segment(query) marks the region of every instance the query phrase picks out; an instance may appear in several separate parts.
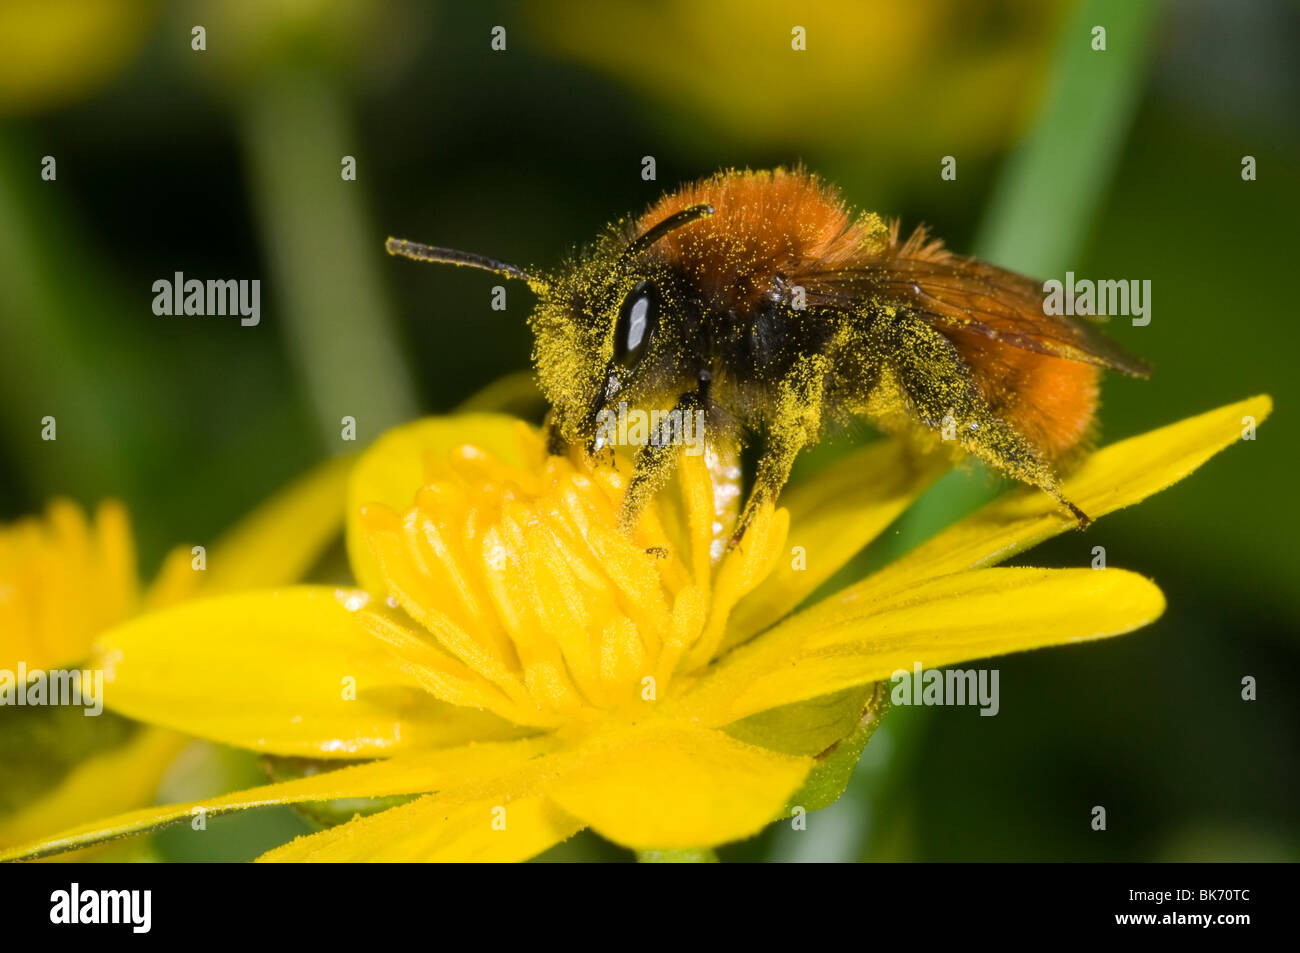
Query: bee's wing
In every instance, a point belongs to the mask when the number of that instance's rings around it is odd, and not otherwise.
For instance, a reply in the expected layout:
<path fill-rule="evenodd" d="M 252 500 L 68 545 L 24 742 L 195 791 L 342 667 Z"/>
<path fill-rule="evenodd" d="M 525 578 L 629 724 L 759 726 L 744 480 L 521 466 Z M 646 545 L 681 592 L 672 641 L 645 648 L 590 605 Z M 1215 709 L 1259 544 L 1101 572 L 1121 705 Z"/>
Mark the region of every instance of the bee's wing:
<path fill-rule="evenodd" d="M 1063 316 L 1044 313 L 1042 287 L 1030 279 L 979 260 L 943 252 L 933 257 L 909 257 L 900 253 L 857 267 L 812 273 L 798 277 L 808 283 L 808 303 L 841 306 L 872 295 L 907 306 L 941 332 L 977 334 L 1010 347 L 1115 369 L 1135 377 L 1149 377 L 1151 368 L 1090 327 Z"/>

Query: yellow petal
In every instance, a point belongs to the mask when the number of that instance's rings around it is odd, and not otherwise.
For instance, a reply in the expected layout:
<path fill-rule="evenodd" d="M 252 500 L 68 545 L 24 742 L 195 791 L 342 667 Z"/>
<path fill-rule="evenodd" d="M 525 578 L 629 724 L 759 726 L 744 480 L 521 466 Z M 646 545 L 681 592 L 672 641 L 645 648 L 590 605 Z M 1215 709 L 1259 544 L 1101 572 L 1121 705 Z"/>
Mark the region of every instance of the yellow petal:
<path fill-rule="evenodd" d="M 1272 402 L 1268 396 L 1256 396 L 1111 445 L 1091 455 L 1062 486 L 1063 494 L 1094 519 L 1142 500 L 1184 478 L 1217 453 L 1241 439 L 1244 417 L 1261 423 L 1271 412 Z M 1018 490 L 984 508 L 942 532 L 853 589 L 872 592 L 963 569 L 987 566 L 1003 561 L 1075 526 L 1050 497 L 1038 490 Z"/>
<path fill-rule="evenodd" d="M 527 860 L 578 832 L 583 825 L 544 796 L 512 796 L 508 786 L 500 785 L 484 794 L 478 790 L 430 796 L 311 835 L 307 835 L 262 856 L 260 862 L 517 862 Z"/>
<path fill-rule="evenodd" d="M 517 725 L 554 725 L 555 717 L 546 718 L 536 705 L 522 704 L 500 692 L 492 683 L 440 648 L 423 630 L 403 624 L 395 612 L 367 609 L 357 614 L 359 621 L 373 636 L 389 645 L 400 660 L 401 666 L 430 694 L 460 709 L 481 709 L 495 714 Z"/>
<path fill-rule="evenodd" d="M 485 743 L 411 754 L 344 768 L 294 780 L 286 781 L 199 801 L 137 810 L 75 828 L 38 842 L 0 851 L 0 861 L 37 858 L 98 843 L 109 839 L 150 831 L 198 814 L 200 808 L 207 817 L 258 807 L 317 801 L 416 794 L 477 784 L 487 784 L 503 774 L 510 774 L 538 759 L 556 746 L 552 738 L 536 738 L 503 743 Z"/>
<path fill-rule="evenodd" d="M 459 416 L 426 418 L 388 431 L 363 453 L 350 475 L 347 488 L 347 548 L 354 574 L 361 588 L 386 596 L 386 582 L 381 569 L 370 551 L 360 523 L 360 509 L 367 504 L 379 503 L 403 513 L 413 505 L 417 491 L 426 484 L 426 459 L 444 458 L 455 448 L 469 444 L 485 449 L 506 462 L 516 466 L 522 463 L 521 432 L 528 433 L 528 429 L 514 418 L 493 414 L 464 414 Z"/>
<path fill-rule="evenodd" d="M 880 440 L 855 452 L 784 492 L 779 504 L 789 511 L 790 525 L 785 556 L 764 583 L 739 603 L 729 619 L 724 649 L 747 640 L 785 616 L 844 565 L 900 515 L 948 464 L 933 457 L 917 459 L 900 440 Z M 801 547 L 803 552 L 796 563 L 792 547 Z"/>
<path fill-rule="evenodd" d="M 749 837 L 772 821 L 812 768 L 812 758 L 783 755 L 741 742 L 722 733 L 683 722 L 665 721 L 612 730 L 583 745 L 580 761 L 553 781 L 546 790 L 560 806 L 610 840 L 632 849 L 679 848 L 710 846 Z"/>
<path fill-rule="evenodd" d="M 201 587 L 204 574 L 193 568 L 194 556 L 191 545 L 183 544 L 174 547 L 166 554 L 158 571 L 147 590 L 141 611 L 151 611 L 173 605 L 195 597 Z"/>
<path fill-rule="evenodd" d="M 725 636 L 730 612 L 737 601 L 757 588 L 781 562 L 788 531 L 789 515 L 785 509 L 774 510 L 769 502 L 761 507 L 747 529 L 741 542 L 724 557 L 713 583 L 709 619 L 696 644 L 688 653 L 685 668 L 690 671 L 703 667 L 717 654 Z"/>
<path fill-rule="evenodd" d="M 171 731 L 144 726 L 123 746 L 89 758 L 71 771 L 57 786 L 0 823 L 0 847 L 28 842 L 71 827 L 90 818 L 104 817 L 150 801 L 165 769 L 190 739 Z"/>
<path fill-rule="evenodd" d="M 875 600 L 856 594 L 833 598 L 775 628 L 727 656 L 670 710 L 709 725 L 723 725 L 755 713 L 889 677 L 898 670 L 911 671 L 919 661 L 926 669 L 1036 648 L 1101 638 L 1126 633 L 1149 623 L 1162 613 L 1165 603 L 1159 588 L 1143 577 L 1123 570 L 1055 570 L 1015 568 L 982 570 L 942 576 Z"/>
<path fill-rule="evenodd" d="M 538 387 L 535 374 L 531 371 L 517 371 L 505 375 L 493 381 L 459 404 L 454 412 L 458 414 L 479 413 L 499 413 L 525 419 L 540 419 L 548 406 Z"/>
<path fill-rule="evenodd" d="M 775 753 L 684 722 L 654 722 L 605 728 L 549 756 L 534 759 L 516 771 L 461 790 L 447 792 L 300 839 L 261 858 L 276 861 L 327 860 L 523 860 L 589 825 L 611 840 L 631 848 L 708 846 L 750 836 L 772 820 L 806 776 L 814 760 Z"/>
<path fill-rule="evenodd" d="M 105 669 L 105 703 L 124 715 L 237 746 L 289 755 L 325 757 L 364 757 L 412 747 L 452 744 L 472 738 L 500 738 L 519 733 L 513 726 L 485 713 L 445 705 L 429 696 L 393 653 L 356 621 L 353 610 L 368 598 L 359 590 L 304 586 L 202 599 L 140 617 L 108 632 L 97 645 L 96 665 Z"/>

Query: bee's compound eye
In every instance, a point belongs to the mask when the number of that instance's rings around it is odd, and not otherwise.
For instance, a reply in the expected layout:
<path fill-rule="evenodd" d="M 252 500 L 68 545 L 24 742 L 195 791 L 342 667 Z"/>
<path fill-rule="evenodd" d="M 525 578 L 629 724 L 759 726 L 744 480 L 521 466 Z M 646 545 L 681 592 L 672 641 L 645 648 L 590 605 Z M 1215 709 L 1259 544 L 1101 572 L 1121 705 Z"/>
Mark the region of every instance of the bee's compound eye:
<path fill-rule="evenodd" d="M 649 281 L 641 281 L 628 294 L 621 305 L 615 332 L 614 360 L 621 366 L 630 368 L 639 362 L 647 350 L 658 321 L 658 302 L 654 287 Z"/>

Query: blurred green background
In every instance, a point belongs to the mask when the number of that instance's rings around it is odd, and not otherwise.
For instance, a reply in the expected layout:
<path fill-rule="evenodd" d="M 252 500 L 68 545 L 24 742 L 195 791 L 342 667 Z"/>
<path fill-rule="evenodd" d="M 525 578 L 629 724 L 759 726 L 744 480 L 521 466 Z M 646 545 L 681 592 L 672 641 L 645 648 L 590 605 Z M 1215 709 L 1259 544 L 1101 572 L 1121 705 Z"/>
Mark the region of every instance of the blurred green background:
<path fill-rule="evenodd" d="M 1127 860 L 1300 858 L 1300 604 L 1295 483 L 1298 334 L 1290 293 L 1300 192 L 1300 8 L 1288 0 L 1148 2 L 645 2 L 444 3 L 344 0 L 50 0 L 0 4 L 0 519 L 37 511 L 51 495 L 124 498 L 134 515 L 146 576 L 174 542 L 209 539 L 314 460 L 356 448 L 339 440 L 339 418 L 355 416 L 360 443 L 417 414 L 447 411 L 495 379 L 529 367 L 526 288 L 511 286 L 505 312 L 490 309 L 491 276 L 388 259 L 381 246 L 390 233 L 548 268 L 615 216 L 640 210 L 665 189 L 724 167 L 803 163 L 839 184 L 852 205 L 931 225 L 951 246 L 1036 275 L 1150 279 L 1153 308 L 1149 327 L 1113 321 L 1111 335 L 1158 368 L 1152 381 L 1107 380 L 1101 425 L 1108 442 L 1259 392 L 1272 393 L 1278 410 L 1259 433 L 1156 499 L 1037 549 L 1023 564 L 1080 567 L 1103 544 L 1109 562 L 1154 577 L 1171 603 L 1159 623 L 1123 640 L 1001 659 L 1001 714 L 981 719 L 974 709 L 895 709 L 871 744 L 846 797 L 798 833 L 779 829 L 722 852 L 724 859 L 946 859 Z M 262 279 L 262 322 L 154 316 L 152 283 L 179 270 L 191 277 Z M 288 811 L 218 820 L 220 839 L 173 830 L 155 839 L 159 857 L 247 858 L 306 826 Z M 860 573 L 1000 489 L 988 475 L 965 469 L 946 478 L 856 567 Z M 166 793 L 177 796 L 257 778 L 246 755 L 201 749 Z M 585 835 L 551 853 L 552 860 L 626 856 Z M 58 418 L 58 442 L 39 439 L 43 416 Z M 1258 678 L 1258 701 L 1240 700 L 1242 676 Z M 1107 807 L 1108 831 L 1090 830 L 1090 809 Z M 941 157 L 957 158 L 956 181 L 940 180 Z M 357 181 L 340 178 L 342 156 L 356 157 Z M 793 26 L 807 29 L 807 51 L 791 51 Z M 40 179 L 44 155 L 57 158 L 57 180 Z M 642 156 L 656 157 L 657 181 L 642 180 Z M 1255 157 L 1258 180 L 1242 181 L 1242 157 Z M 800 463 L 805 472 L 839 450 L 834 445 Z M 191 49 L 192 26 L 205 26 L 206 51 Z M 1095 25 L 1107 27 L 1107 50 L 1091 49 Z M 489 47 L 495 25 L 506 27 L 506 51 Z"/>

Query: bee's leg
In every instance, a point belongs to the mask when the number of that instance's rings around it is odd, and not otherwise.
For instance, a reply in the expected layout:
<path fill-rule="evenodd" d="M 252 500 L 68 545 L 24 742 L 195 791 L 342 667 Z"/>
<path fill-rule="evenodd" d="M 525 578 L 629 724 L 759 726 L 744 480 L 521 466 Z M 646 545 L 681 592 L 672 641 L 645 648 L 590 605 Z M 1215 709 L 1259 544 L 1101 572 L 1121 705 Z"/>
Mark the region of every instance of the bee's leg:
<path fill-rule="evenodd" d="M 966 366 L 950 341 L 922 319 L 904 312 L 878 323 L 878 333 L 882 359 L 889 365 L 916 419 L 939 434 L 942 440 L 955 440 L 963 449 L 1019 481 L 1042 489 L 1074 515 L 1080 528 L 1086 528 L 1091 518 L 1062 495 L 1056 475 L 1040 451 L 1026 438 L 991 411 L 979 393 Z"/>
<path fill-rule="evenodd" d="M 670 445 L 646 444 L 637 455 L 634 471 L 625 494 L 619 516 L 620 529 L 626 533 L 631 531 L 644 508 L 656 491 L 662 487 L 671 473 L 675 458 L 673 453 L 674 447 Z"/>
<path fill-rule="evenodd" d="M 567 456 L 572 448 L 572 444 L 564 437 L 554 410 L 547 412 L 543 422 L 543 435 L 546 451 L 551 456 Z M 612 446 L 604 446 L 596 451 L 588 447 L 586 451 L 588 459 L 602 459 L 610 466 L 615 466 L 615 454 Z"/>
<path fill-rule="evenodd" d="M 653 495 L 664 485 L 671 473 L 676 460 L 677 442 L 680 436 L 660 430 L 650 435 L 650 441 L 637 453 L 633 474 L 626 491 L 619 517 L 620 528 L 625 532 L 630 532 L 640 514 Z M 691 393 L 681 397 L 671 416 L 682 421 L 701 406 L 697 393 Z"/>
<path fill-rule="evenodd" d="M 1054 491 L 1048 490 L 1049 494 L 1053 496 L 1057 501 L 1067 508 L 1076 519 L 1078 530 L 1085 530 L 1091 525 L 1093 521 L 1091 517 L 1075 504 L 1063 496 L 1058 489 Z"/>
<path fill-rule="evenodd" d="M 800 451 L 817 440 L 821 430 L 826 384 L 832 363 L 825 355 L 811 355 L 798 361 L 778 386 L 775 413 L 766 425 L 764 452 L 757 465 L 754 484 L 737 523 L 730 542 L 732 548 L 739 544 L 746 530 L 761 507 L 767 503 L 775 503 L 788 478 L 795 459 Z"/>
<path fill-rule="evenodd" d="M 559 426 L 554 410 L 549 410 L 546 415 L 543 424 L 543 434 L 548 454 L 552 456 L 561 456 L 567 454 L 568 444 L 562 435 Z"/>

